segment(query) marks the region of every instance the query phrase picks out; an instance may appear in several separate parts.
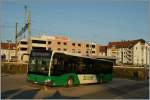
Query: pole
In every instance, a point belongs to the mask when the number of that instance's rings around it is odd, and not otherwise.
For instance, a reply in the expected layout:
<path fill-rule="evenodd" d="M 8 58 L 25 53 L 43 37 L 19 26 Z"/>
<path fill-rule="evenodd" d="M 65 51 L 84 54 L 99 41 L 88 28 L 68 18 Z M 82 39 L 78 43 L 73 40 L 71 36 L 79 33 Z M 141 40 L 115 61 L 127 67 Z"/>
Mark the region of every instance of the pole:
<path fill-rule="evenodd" d="M 18 40 L 18 23 L 16 21 L 16 51 L 15 56 L 17 61 L 18 57 L 17 59 L 18 49 L 17 51 L 18 44 L 17 46 Z"/>
<path fill-rule="evenodd" d="M 26 5 L 24 6 L 25 10 L 25 19 L 24 17 L 25 23 L 23 24 L 26 24 L 27 20 L 26 22 L 27 12 L 27 6 Z"/>
<path fill-rule="evenodd" d="M 10 62 L 10 41 L 9 44 L 9 55 L 8 62 Z"/>
<path fill-rule="evenodd" d="M 11 40 L 7 40 L 7 41 L 9 45 L 9 49 L 7 50 L 9 50 L 8 61 L 9 63 L 10 61 L 10 44 Z"/>
<path fill-rule="evenodd" d="M 29 10 L 28 21 L 28 54 L 30 54 L 31 48 L 31 43 L 32 45 L 31 38 L 31 12 Z"/>
<path fill-rule="evenodd" d="M 25 14 L 24 21 L 25 21 L 24 25 L 26 25 L 27 21 L 26 19 L 27 15 L 27 5 L 24 6 L 25 10 Z M 24 34 L 24 39 L 25 37 L 25 32 Z"/>

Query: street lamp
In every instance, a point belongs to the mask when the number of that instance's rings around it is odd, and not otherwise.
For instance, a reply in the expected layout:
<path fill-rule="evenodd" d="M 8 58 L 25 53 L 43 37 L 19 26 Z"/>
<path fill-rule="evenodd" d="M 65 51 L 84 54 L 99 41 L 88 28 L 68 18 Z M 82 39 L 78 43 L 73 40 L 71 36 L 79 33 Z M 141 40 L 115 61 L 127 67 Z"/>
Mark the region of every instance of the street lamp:
<path fill-rule="evenodd" d="M 8 58 L 8 62 L 10 62 L 10 44 L 12 41 L 11 40 L 7 40 L 7 41 L 9 45 L 9 53 Z"/>

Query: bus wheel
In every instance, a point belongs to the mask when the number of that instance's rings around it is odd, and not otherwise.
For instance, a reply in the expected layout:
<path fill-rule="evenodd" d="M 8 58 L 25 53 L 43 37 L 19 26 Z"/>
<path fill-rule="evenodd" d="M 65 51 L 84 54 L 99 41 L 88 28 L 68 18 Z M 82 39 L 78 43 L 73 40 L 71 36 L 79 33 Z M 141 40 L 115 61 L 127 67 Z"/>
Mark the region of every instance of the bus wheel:
<path fill-rule="evenodd" d="M 67 82 L 67 87 L 71 87 L 73 84 L 73 78 L 69 78 Z"/>

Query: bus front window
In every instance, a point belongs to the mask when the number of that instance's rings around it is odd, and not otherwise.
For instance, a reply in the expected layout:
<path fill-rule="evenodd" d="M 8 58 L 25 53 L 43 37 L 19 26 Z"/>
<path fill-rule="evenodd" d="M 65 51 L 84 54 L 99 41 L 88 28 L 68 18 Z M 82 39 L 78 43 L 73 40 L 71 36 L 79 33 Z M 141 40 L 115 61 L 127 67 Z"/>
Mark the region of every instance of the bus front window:
<path fill-rule="evenodd" d="M 33 57 L 30 59 L 29 68 L 29 72 L 33 73 L 32 72 L 39 74 L 37 73 L 41 74 L 45 74 L 48 75 L 49 69 L 49 64 L 50 58 L 37 57 Z"/>

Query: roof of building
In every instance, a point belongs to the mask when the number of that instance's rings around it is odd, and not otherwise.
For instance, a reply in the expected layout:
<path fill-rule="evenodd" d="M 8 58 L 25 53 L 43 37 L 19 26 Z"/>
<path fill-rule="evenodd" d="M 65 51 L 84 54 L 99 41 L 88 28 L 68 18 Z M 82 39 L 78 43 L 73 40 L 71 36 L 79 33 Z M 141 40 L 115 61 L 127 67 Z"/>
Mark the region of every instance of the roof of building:
<path fill-rule="evenodd" d="M 113 42 L 109 42 L 108 47 L 109 48 L 113 47 L 120 48 L 132 47 L 139 42 L 145 43 L 145 40 L 141 39 L 136 39 L 138 40 L 131 40 L 125 41 Z"/>
<path fill-rule="evenodd" d="M 16 48 L 16 44 L 14 43 L 10 43 L 10 44 L 9 46 L 9 43 L 1 43 L 1 49 L 7 49 L 5 50 L 11 49 L 9 50 L 15 50 Z M 10 48 L 8 47 L 10 46 Z"/>

